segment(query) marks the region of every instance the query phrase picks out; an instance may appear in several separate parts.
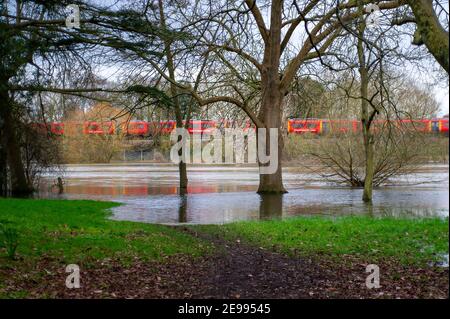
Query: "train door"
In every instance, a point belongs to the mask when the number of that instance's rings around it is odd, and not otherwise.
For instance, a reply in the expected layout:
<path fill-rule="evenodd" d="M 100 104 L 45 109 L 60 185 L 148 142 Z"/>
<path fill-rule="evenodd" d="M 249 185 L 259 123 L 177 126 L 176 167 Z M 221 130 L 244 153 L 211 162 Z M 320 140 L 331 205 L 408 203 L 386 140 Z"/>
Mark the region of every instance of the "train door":
<path fill-rule="evenodd" d="M 323 120 L 322 123 L 322 133 L 325 134 L 329 133 L 330 129 L 330 125 L 329 121 L 325 120 Z"/>
<path fill-rule="evenodd" d="M 431 131 L 434 133 L 439 133 L 440 129 L 439 121 L 437 121 L 433 120 L 431 123 Z"/>

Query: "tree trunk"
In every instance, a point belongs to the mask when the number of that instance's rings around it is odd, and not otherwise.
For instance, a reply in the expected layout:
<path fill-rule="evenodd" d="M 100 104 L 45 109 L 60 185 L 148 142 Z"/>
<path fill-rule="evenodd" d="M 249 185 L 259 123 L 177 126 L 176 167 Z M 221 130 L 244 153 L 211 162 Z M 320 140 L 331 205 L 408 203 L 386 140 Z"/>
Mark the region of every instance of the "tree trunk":
<path fill-rule="evenodd" d="M 179 219 L 178 218 L 179 223 L 186 223 L 187 221 L 187 208 L 188 202 L 187 204 L 188 199 L 186 195 L 181 194 L 180 199 L 179 207 L 178 211 Z"/>
<path fill-rule="evenodd" d="M 187 171 L 186 163 L 182 161 L 180 161 L 179 166 L 179 178 L 180 182 L 179 187 L 179 192 L 182 196 L 183 195 L 187 193 L 188 182 Z M 179 154 L 180 156 L 182 155 L 180 154 Z"/>
<path fill-rule="evenodd" d="M 373 117 L 376 113 L 369 115 L 368 88 L 369 90 L 369 70 L 366 64 L 364 44 L 364 33 L 366 27 L 364 21 L 360 21 L 358 43 L 358 55 L 360 79 L 361 117 L 363 136 L 363 140 L 365 152 L 365 171 L 364 188 L 362 200 L 367 203 L 371 203 L 372 201 L 374 169 L 374 139 L 370 129 Z M 362 13 L 363 9 L 361 2 L 358 8 Z"/>
<path fill-rule="evenodd" d="M 371 202 L 372 200 L 373 185 L 374 171 L 374 139 L 373 135 L 371 131 L 371 121 L 369 113 L 368 92 L 369 80 L 368 75 L 368 71 L 364 66 L 360 68 L 361 82 L 360 92 L 361 94 L 361 114 L 363 134 L 363 140 L 365 152 L 365 174 L 364 187 L 363 198 L 362 198 L 364 202 Z"/>
<path fill-rule="evenodd" d="M 7 159 L 6 145 L 7 145 L 4 126 L 5 121 L 2 110 L 4 106 L 2 105 L 7 102 L 4 99 L 3 95 L 1 95 L 0 106 L 0 196 L 6 196 L 8 192 L 8 188 Z"/>
<path fill-rule="evenodd" d="M 364 187 L 363 198 L 362 198 L 364 202 L 372 202 L 373 194 L 373 189 L 374 167 L 374 151 L 373 138 L 369 132 L 367 135 L 365 133 L 364 140 L 365 154 L 366 158 Z"/>
<path fill-rule="evenodd" d="M 14 196 L 23 196 L 28 195 L 32 193 L 32 189 L 28 184 L 26 177 L 22 159 L 21 150 L 18 142 L 14 124 L 9 122 L 8 118 L 6 118 L 5 126 L 4 126 L 6 133 L 5 135 L 7 140 L 7 153 L 8 165 L 10 170 L 11 182 L 11 194 Z"/>
<path fill-rule="evenodd" d="M 258 190 L 258 193 L 262 194 L 267 193 L 285 193 L 287 192 L 283 185 L 282 174 L 282 168 L 281 159 L 284 141 L 281 129 L 282 121 L 282 96 L 278 85 L 274 86 L 268 86 L 263 89 L 263 99 L 259 119 L 265 124 L 266 130 L 266 136 L 261 136 L 257 133 L 257 138 L 266 138 L 266 154 L 272 154 L 272 152 L 276 152 L 278 157 L 277 171 L 272 174 L 260 174 L 260 182 Z M 278 146 L 277 150 L 270 150 L 270 128 L 274 128 L 278 129 Z M 264 164 L 258 159 L 259 168 L 269 165 L 268 164 Z"/>
<path fill-rule="evenodd" d="M 7 161 L 7 157 L 6 146 L 7 144 L 4 127 L 5 121 L 2 110 L 7 106 L 3 105 L 6 104 L 7 93 L 3 93 L 0 89 L 0 196 L 6 196 L 8 192 L 8 178 Z"/>
<path fill-rule="evenodd" d="M 270 128 L 274 128 L 278 129 L 278 149 L 276 150 L 278 157 L 277 171 L 273 174 L 260 174 L 260 182 L 258 190 L 260 194 L 268 193 L 277 194 L 286 193 L 282 180 L 282 171 L 281 158 L 283 147 L 283 136 L 281 131 L 282 121 L 282 105 L 284 96 L 281 85 L 281 75 L 279 70 L 281 53 L 282 5 L 282 1 L 278 0 L 273 0 L 271 8 L 271 19 L 269 36 L 265 44 L 264 60 L 262 66 L 261 74 L 262 96 L 262 101 L 259 115 L 259 119 L 264 125 L 266 129 L 266 148 L 267 154 L 274 151 L 270 149 Z M 263 164 L 258 160 L 260 168 L 267 165 Z M 261 138 L 257 133 L 257 139 Z"/>
<path fill-rule="evenodd" d="M 17 138 L 16 127 L 12 113 L 9 97 L 7 92 L 3 91 L 0 94 L 0 118 L 3 119 L 3 130 L 4 136 L 2 140 L 4 144 L 2 149 L 6 150 L 7 163 L 10 171 L 11 187 L 10 193 L 14 196 L 25 196 L 33 192 L 27 181 L 23 164 L 20 146 Z"/>
<path fill-rule="evenodd" d="M 429 51 L 434 56 L 436 60 L 444 69 L 448 74 L 449 70 L 449 34 L 442 26 L 434 10 L 432 0 L 409 0 L 408 2 L 414 14 L 417 26 L 417 28 L 413 43 L 419 45 L 425 44 Z"/>
<path fill-rule="evenodd" d="M 3 197 L 7 195 L 7 177 L 8 179 L 7 172 L 7 160 L 6 151 L 3 146 L 6 144 L 3 142 L 4 136 L 1 121 L 2 123 L 2 119 L 0 117 L 0 197 Z"/>

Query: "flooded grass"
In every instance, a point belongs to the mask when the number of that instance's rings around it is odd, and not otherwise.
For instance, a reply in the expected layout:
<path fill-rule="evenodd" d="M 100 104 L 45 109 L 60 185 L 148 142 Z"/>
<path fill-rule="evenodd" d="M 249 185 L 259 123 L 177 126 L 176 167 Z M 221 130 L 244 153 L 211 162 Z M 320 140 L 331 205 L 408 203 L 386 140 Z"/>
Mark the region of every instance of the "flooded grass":
<path fill-rule="evenodd" d="M 376 263 L 386 259 L 396 260 L 405 265 L 427 265 L 430 261 L 439 262 L 443 253 L 449 253 L 449 227 L 448 218 L 444 219 L 431 218 L 425 219 L 416 219 L 357 217 L 347 217 L 334 218 L 330 217 L 299 217 L 286 220 L 276 220 L 256 222 L 241 222 L 218 226 L 195 226 L 194 230 L 216 234 L 233 241 L 241 240 L 257 247 L 263 247 L 280 251 L 285 253 L 316 257 L 321 256 L 328 256 L 337 258 L 350 255 L 369 263 Z"/>
<path fill-rule="evenodd" d="M 301 167 L 288 167 L 283 170 L 284 183 L 289 193 L 275 200 L 265 198 L 256 194 L 259 176 L 257 167 L 192 165 L 188 169 L 189 180 L 188 195 L 179 197 L 177 166 L 164 164 L 136 163 L 134 164 L 89 165 L 72 165 L 67 167 L 65 178 L 65 193 L 61 196 L 50 190 L 57 176 L 47 176 L 43 181 L 37 197 L 63 199 L 90 199 L 120 202 L 125 205 L 113 208 L 113 218 L 117 220 L 132 221 L 161 224 L 221 224 L 247 220 L 282 219 L 296 216 L 355 215 L 420 218 L 425 217 L 447 217 L 449 210 L 448 187 L 448 165 L 432 165 L 424 166 L 414 174 L 398 177 L 390 181 L 390 186 L 375 189 L 373 206 L 369 207 L 361 202 L 362 190 L 334 185 L 324 181 L 319 174 L 311 173 Z"/>

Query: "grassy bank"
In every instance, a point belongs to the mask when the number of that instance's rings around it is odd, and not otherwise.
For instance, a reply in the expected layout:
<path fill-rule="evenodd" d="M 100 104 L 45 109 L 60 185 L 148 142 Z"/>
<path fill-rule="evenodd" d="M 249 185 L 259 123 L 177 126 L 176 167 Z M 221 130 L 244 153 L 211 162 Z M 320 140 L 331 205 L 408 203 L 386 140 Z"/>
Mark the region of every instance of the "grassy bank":
<path fill-rule="evenodd" d="M 243 222 L 219 226 L 196 226 L 196 230 L 220 235 L 229 240 L 238 240 L 259 247 L 273 249 L 290 254 L 298 254 L 303 256 L 340 258 L 340 256 L 349 255 L 372 262 L 389 259 L 398 261 L 403 264 L 422 265 L 431 261 L 440 260 L 442 253 L 448 253 L 449 245 L 449 227 L 448 220 L 434 219 L 423 219 L 419 220 L 386 218 L 378 219 L 367 217 L 344 217 L 336 218 L 316 217 L 312 218 L 305 217 L 281 221 L 277 220 L 260 222 Z"/>
<path fill-rule="evenodd" d="M 159 261 L 165 257 L 176 254 L 199 255 L 207 249 L 205 243 L 169 227 L 137 223 L 108 220 L 109 209 L 117 205 L 112 203 L 89 201 L 65 201 L 0 199 L 0 223 L 17 231 L 18 238 L 17 259 L 27 261 L 37 258 L 49 257 L 64 263 L 89 264 L 91 260 L 113 259 L 125 264 L 129 263 L 134 259 Z M 0 264 L 9 263 L 5 249 L 0 249 Z"/>
<path fill-rule="evenodd" d="M 429 219 L 419 220 L 391 219 L 375 219 L 366 217 L 320 218 L 299 218 L 283 221 L 244 222 L 219 226 L 190 226 L 191 230 L 200 231 L 199 236 L 193 236 L 187 229 L 109 220 L 109 209 L 118 204 L 102 202 L 0 199 L 0 298 L 212 298 L 237 298 L 236 295 L 251 298 L 289 297 L 310 298 L 312 293 L 317 297 L 378 297 L 363 286 L 364 264 L 380 262 L 383 272 L 383 292 L 388 297 L 444 297 L 448 295 L 448 272 L 441 269 L 415 266 L 424 264 L 436 258 L 437 254 L 448 252 L 448 220 Z M 73 262 L 81 268 L 81 289 L 69 289 L 65 286 L 67 275 L 64 268 Z M 12 240 L 17 231 L 17 249 L 15 259 L 9 258 L 5 246 L 5 229 L 10 230 L 7 237 Z M 274 250 L 297 256 L 310 256 L 312 260 L 294 258 L 271 252 Z"/>
<path fill-rule="evenodd" d="M 125 264 L 130 263 L 133 259 L 161 261 L 165 256 L 181 254 L 198 256 L 209 250 L 208 244 L 174 228 L 156 225 L 108 220 L 110 209 L 118 204 L 113 203 L 89 201 L 67 201 L 0 199 L 0 224 L 17 231 L 17 258 L 24 260 L 47 256 L 65 263 L 80 263 L 107 258 L 117 260 Z M 439 254 L 448 253 L 449 247 L 449 228 L 448 219 L 396 219 L 390 218 L 376 219 L 368 217 L 302 217 L 285 220 L 242 222 L 224 225 L 192 226 L 195 230 L 220 235 L 229 240 L 241 240 L 250 244 L 278 250 L 290 254 L 339 256 L 352 255 L 374 261 L 385 258 L 394 258 L 406 264 L 422 264 L 436 259 Z M 6 248 L 0 248 L 0 259 L 6 261 L 7 252 Z"/>

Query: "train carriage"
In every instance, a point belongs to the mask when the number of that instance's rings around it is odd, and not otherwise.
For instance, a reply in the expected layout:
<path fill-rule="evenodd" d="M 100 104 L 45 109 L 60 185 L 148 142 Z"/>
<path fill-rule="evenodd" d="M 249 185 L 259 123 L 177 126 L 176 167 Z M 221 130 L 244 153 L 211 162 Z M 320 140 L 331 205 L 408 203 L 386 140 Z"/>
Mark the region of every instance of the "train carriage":
<path fill-rule="evenodd" d="M 318 134 L 322 133 L 323 127 L 323 120 L 313 119 L 290 119 L 288 122 L 288 134 L 304 134 L 309 133 L 314 134 Z"/>
<path fill-rule="evenodd" d="M 84 134 L 89 135 L 113 135 L 115 132 L 115 123 L 111 121 L 101 122 L 91 121 L 87 121 L 84 123 L 83 130 Z"/>
<path fill-rule="evenodd" d="M 149 122 L 143 121 L 128 121 L 130 122 L 123 123 L 122 126 L 122 130 L 126 135 L 133 136 L 137 136 L 144 137 L 149 135 L 150 131 Z"/>
<path fill-rule="evenodd" d="M 64 135 L 65 130 L 65 124 L 63 123 L 57 122 L 53 122 L 55 123 L 51 123 L 50 128 L 52 134 L 57 135 Z"/>
<path fill-rule="evenodd" d="M 190 120 L 189 124 L 188 129 L 189 134 L 210 134 L 215 130 L 217 126 L 217 122 L 212 120 Z M 183 121 L 183 125 L 185 125 L 186 121 Z"/>

